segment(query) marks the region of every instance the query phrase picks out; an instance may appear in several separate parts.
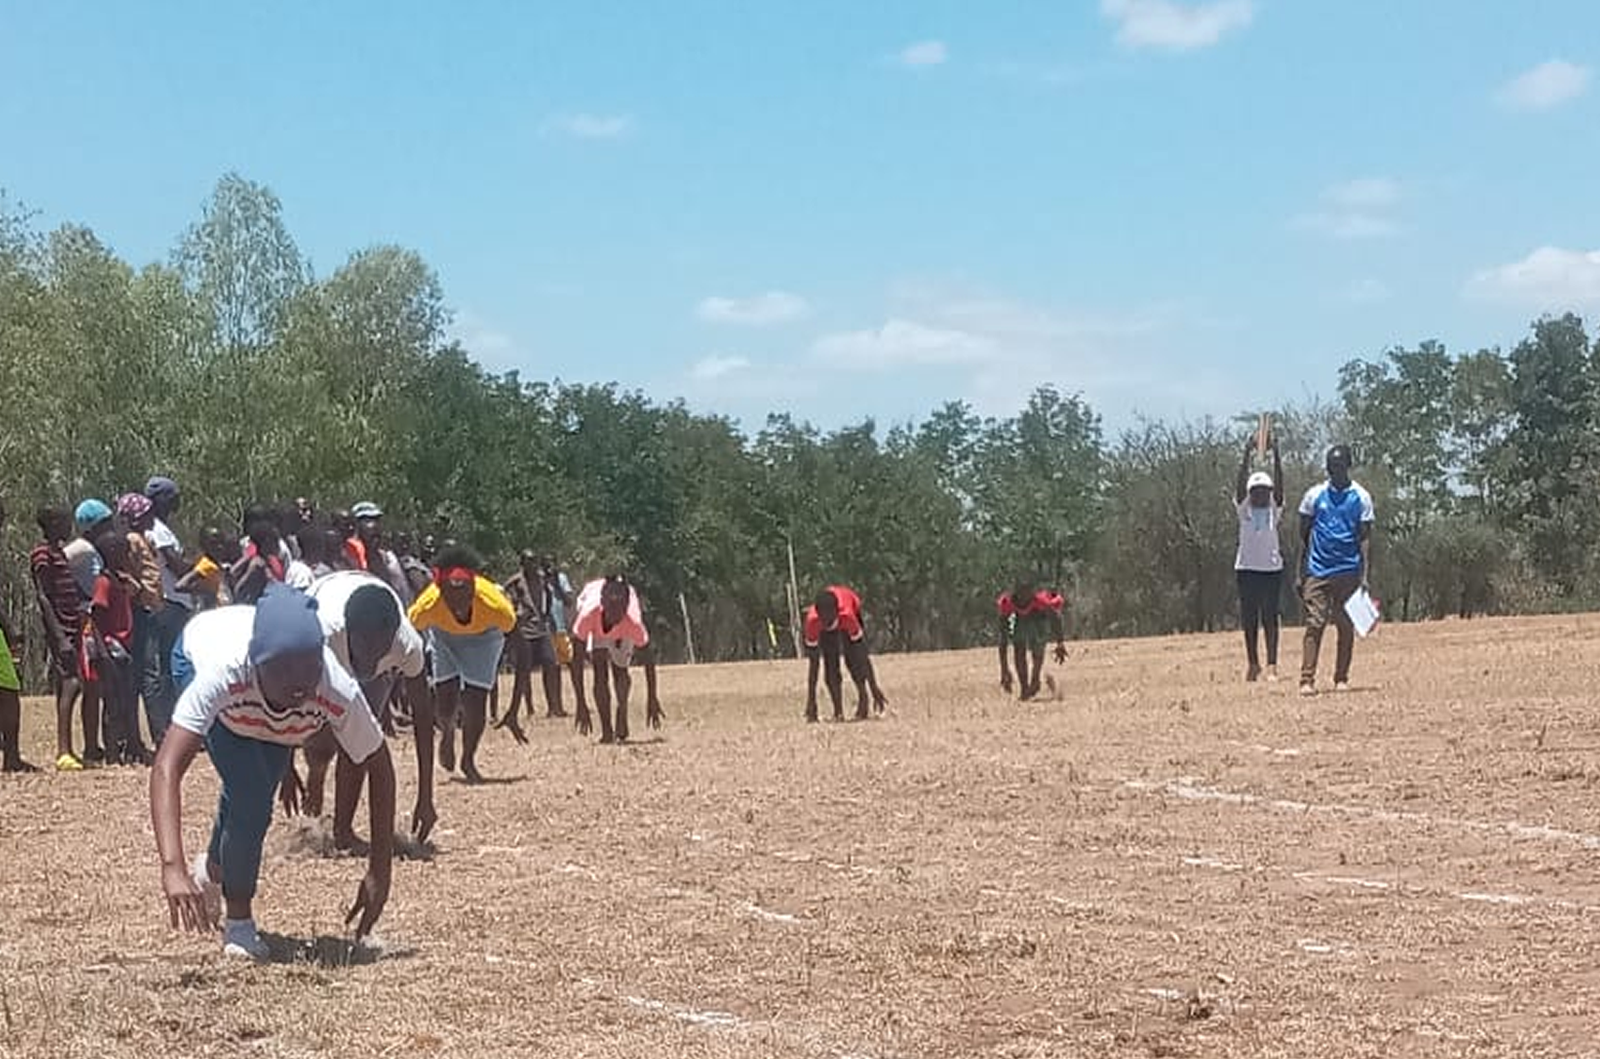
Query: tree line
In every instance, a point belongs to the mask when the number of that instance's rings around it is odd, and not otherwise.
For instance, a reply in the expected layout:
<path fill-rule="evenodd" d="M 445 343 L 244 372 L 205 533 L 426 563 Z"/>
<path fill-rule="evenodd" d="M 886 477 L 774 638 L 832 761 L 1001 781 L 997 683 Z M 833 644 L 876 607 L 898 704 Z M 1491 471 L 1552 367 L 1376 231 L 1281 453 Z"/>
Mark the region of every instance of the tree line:
<path fill-rule="evenodd" d="M 520 548 L 554 552 L 575 572 L 627 571 L 640 585 L 669 658 L 683 653 L 686 610 L 701 659 L 740 659 L 792 651 L 787 586 L 791 549 L 802 596 L 827 583 L 849 583 L 863 593 L 879 647 L 940 650 L 993 641 L 995 595 L 1021 575 L 1068 591 L 1075 635 L 1139 635 L 1229 628 L 1236 613 L 1232 566 L 1236 523 L 1230 498 L 1241 447 L 1261 409 L 1241 409 L 1238 420 L 1145 421 L 1113 438 L 1069 380 L 1037 389 L 1013 417 L 980 417 L 961 401 L 945 404 L 920 421 L 881 429 L 871 421 L 827 431 L 776 413 L 757 432 L 613 385 L 572 385 L 489 372 L 450 336 L 440 280 L 418 254 L 394 245 L 362 249 L 325 277 L 315 275 L 284 224 L 280 201 L 264 186 L 226 175 L 165 262 L 131 266 L 80 225 L 39 232 L 29 214 L 0 198 L 0 391 L 8 400 L 0 437 L 0 491 L 11 514 L 0 577 L 17 624 L 35 627 L 23 558 L 36 505 L 115 495 L 160 472 L 183 483 L 188 540 L 205 524 L 234 524 L 248 504 L 309 495 L 327 508 L 371 498 L 391 522 L 472 542 L 507 572 Z M 1320 477 L 1323 450 L 1347 440 L 1378 506 L 1374 585 L 1392 619 L 1588 608 L 1600 598 L 1600 350 L 1576 315 L 1540 319 L 1514 348 L 1452 353 L 1434 341 L 1350 361 L 1339 373 L 1335 400 L 1272 410 L 1288 473 L 1290 502 Z"/>

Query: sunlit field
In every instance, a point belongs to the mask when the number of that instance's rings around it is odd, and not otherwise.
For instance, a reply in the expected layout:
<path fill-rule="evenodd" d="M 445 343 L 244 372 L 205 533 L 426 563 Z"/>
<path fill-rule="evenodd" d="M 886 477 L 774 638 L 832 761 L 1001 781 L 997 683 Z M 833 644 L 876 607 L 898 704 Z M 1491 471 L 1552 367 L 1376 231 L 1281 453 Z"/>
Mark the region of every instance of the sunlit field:
<path fill-rule="evenodd" d="M 1303 700 L 1294 693 L 1299 641 L 1288 638 L 1284 682 L 1246 686 L 1234 636 L 1075 644 L 1054 700 L 1020 705 L 1000 692 L 991 652 L 881 658 L 890 712 L 868 723 L 803 725 L 800 663 L 672 668 L 661 675 L 668 722 L 659 740 L 602 748 L 555 721 L 535 723 L 529 747 L 492 732 L 482 762 L 491 784 L 443 783 L 435 850 L 397 864 L 391 902 L 371 950 L 347 948 L 340 933 L 363 863 L 328 855 L 323 826 L 284 820 L 271 833 L 257 914 L 279 960 L 261 968 L 222 961 L 217 944 L 168 931 L 141 769 L 0 779 L 0 1054 L 20 1056 L 641 1056 L 686 1057 L 1586 1055 L 1599 1039 L 1600 733 L 1595 732 L 1600 620 L 1588 617 L 1387 627 L 1358 648 L 1354 692 Z M 217 787 L 203 761 L 186 789 L 186 843 L 204 841 Z M 52 758 L 46 704 L 30 700 L 24 732 L 32 761 Z M 399 741 L 402 811 L 414 792 L 408 739 Z"/>

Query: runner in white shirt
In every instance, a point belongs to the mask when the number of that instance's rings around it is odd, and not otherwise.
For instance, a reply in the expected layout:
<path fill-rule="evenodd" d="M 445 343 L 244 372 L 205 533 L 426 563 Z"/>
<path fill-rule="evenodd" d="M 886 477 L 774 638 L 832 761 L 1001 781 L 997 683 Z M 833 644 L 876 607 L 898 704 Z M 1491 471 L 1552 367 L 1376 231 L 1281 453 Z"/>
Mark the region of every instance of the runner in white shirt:
<path fill-rule="evenodd" d="M 390 730 L 388 707 L 396 681 L 403 678 L 418 718 L 418 731 L 433 731 L 432 699 L 425 676 L 425 641 L 405 617 L 400 596 L 380 578 L 362 571 L 339 571 L 316 580 L 308 594 L 318 602 L 318 614 L 331 651 L 360 684 L 365 701 L 385 731 Z M 337 757 L 335 777 L 334 838 L 336 849 L 349 850 L 363 846 L 352 826 L 361 795 L 363 773 L 326 730 L 304 744 L 308 773 L 302 786 L 292 764 L 284 776 L 285 805 L 296 805 L 310 816 L 321 816 L 327 767 Z M 437 818 L 433 800 L 432 755 L 418 752 L 419 789 L 412 817 L 412 831 L 419 842 L 426 840 Z"/>
<path fill-rule="evenodd" d="M 151 776 L 151 810 L 172 926 L 200 932 L 216 929 L 219 899 L 226 904 L 224 954 L 266 960 L 272 955 L 256 929 L 252 911 L 265 836 L 272 817 L 274 795 L 293 749 L 327 726 L 343 750 L 372 776 L 371 849 L 368 868 L 346 922 L 360 916 L 357 937 L 368 934 L 387 901 L 391 876 L 395 778 L 385 740 L 356 683 L 326 645 L 315 602 L 303 594 L 277 585 L 269 587 L 255 607 L 226 607 L 204 613 L 188 624 L 172 659 L 175 677 L 184 685 L 167 738 L 162 743 Z M 222 781 L 221 799 L 208 850 L 191 867 L 184 856 L 180 783 L 203 746 Z"/>
<path fill-rule="evenodd" d="M 1280 627 L 1280 604 L 1284 566 L 1279 535 L 1285 506 L 1281 460 L 1275 437 L 1268 442 L 1273 459 L 1274 473 L 1250 472 L 1253 437 L 1245 446 L 1238 472 L 1234 497 L 1239 526 L 1235 567 L 1240 603 L 1240 620 L 1245 640 L 1247 657 L 1246 682 L 1255 682 L 1263 674 L 1258 645 L 1258 629 L 1265 639 L 1267 680 L 1276 682 Z"/>

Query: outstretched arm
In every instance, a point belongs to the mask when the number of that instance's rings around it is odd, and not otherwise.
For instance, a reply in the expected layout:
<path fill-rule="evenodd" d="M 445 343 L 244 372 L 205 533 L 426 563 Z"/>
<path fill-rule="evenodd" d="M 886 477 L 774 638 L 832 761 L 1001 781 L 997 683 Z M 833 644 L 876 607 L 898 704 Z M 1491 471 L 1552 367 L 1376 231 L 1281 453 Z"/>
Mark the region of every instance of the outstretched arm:
<path fill-rule="evenodd" d="M 1246 499 L 1248 492 L 1247 485 L 1250 472 L 1252 441 L 1246 441 L 1237 474 L 1235 495 L 1236 503 L 1241 503 Z"/>
<path fill-rule="evenodd" d="M 1285 502 L 1285 488 L 1280 449 L 1276 437 L 1271 437 L 1269 442 L 1273 460 L 1274 490 L 1274 496 L 1275 504 L 1281 508 Z"/>
<path fill-rule="evenodd" d="M 1302 513 L 1300 517 L 1300 528 L 1301 550 L 1298 565 L 1299 581 L 1303 582 L 1309 574 L 1310 544 L 1314 519 L 1314 515 L 1309 515 Z"/>
<path fill-rule="evenodd" d="M 200 736 L 176 725 L 169 728 L 162 741 L 152 768 L 149 788 L 152 824 L 160 857 L 162 886 L 167 902 L 172 927 L 198 933 L 215 929 L 217 925 L 208 911 L 202 893 L 191 877 L 182 843 L 181 782 L 203 744 Z"/>
<path fill-rule="evenodd" d="M 1003 690 L 1008 693 L 1013 689 L 1013 682 L 1008 653 L 1010 645 L 1010 624 L 1007 618 L 1002 615 L 999 620 L 998 652 L 1001 676 L 1000 682 Z"/>
<path fill-rule="evenodd" d="M 43 623 L 53 651 L 68 659 L 74 657 L 72 638 L 60 624 L 44 583 L 43 570 L 34 570 L 33 577 L 37 604 L 42 615 Z M 13 642 L 8 632 L 6 636 L 8 643 Z"/>
<path fill-rule="evenodd" d="M 382 914 L 390 892 L 393 860 L 393 833 L 396 799 L 396 783 L 392 760 L 386 742 L 363 764 L 370 784 L 370 830 L 371 840 L 367 872 L 358 889 L 356 898 L 346 917 L 346 925 L 359 918 L 354 934 L 358 940 L 366 936 Z"/>
<path fill-rule="evenodd" d="M 647 722 L 652 729 L 661 729 L 664 714 L 658 696 L 657 668 L 653 646 L 648 645 L 639 652 L 645 674 L 647 694 Z"/>
<path fill-rule="evenodd" d="M 580 733 L 586 735 L 590 734 L 593 726 L 584 685 L 584 671 L 587 654 L 587 646 L 579 637 L 572 637 L 572 655 L 569 669 L 576 697 L 575 726 Z"/>
<path fill-rule="evenodd" d="M 807 707 L 808 715 L 815 715 L 817 708 L 817 691 L 820 663 L 820 647 L 805 647 L 808 665 L 807 688 Z"/>
<path fill-rule="evenodd" d="M 412 834 L 418 842 L 426 842 L 438 818 L 434 801 L 435 705 L 432 691 L 425 676 L 407 677 L 406 695 L 412 714 L 418 777 L 418 787 L 416 801 L 412 816 Z"/>

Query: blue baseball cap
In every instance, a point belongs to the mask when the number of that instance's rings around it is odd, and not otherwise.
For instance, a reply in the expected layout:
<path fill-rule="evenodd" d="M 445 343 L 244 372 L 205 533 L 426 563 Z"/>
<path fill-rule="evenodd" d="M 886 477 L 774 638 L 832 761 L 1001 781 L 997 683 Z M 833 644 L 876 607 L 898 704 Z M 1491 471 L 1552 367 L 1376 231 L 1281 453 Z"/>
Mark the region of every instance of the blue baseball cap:
<path fill-rule="evenodd" d="M 302 592 L 273 582 L 256 603 L 248 655 L 253 664 L 260 665 L 288 655 L 300 654 L 322 649 L 324 642 L 323 628 L 317 614 L 317 601 Z"/>

